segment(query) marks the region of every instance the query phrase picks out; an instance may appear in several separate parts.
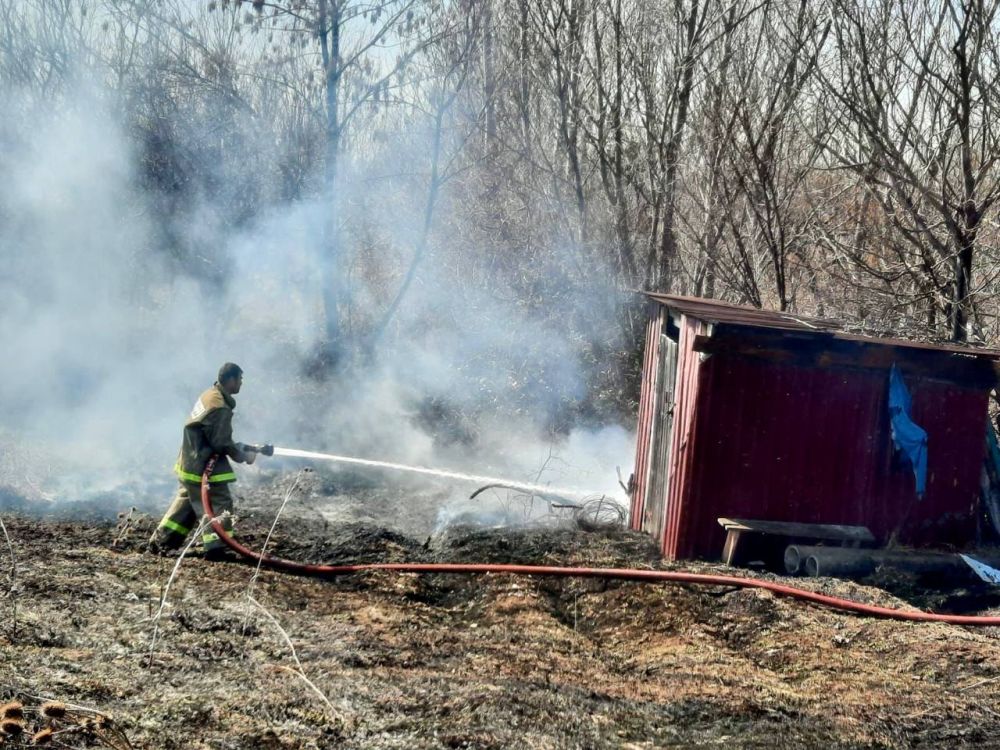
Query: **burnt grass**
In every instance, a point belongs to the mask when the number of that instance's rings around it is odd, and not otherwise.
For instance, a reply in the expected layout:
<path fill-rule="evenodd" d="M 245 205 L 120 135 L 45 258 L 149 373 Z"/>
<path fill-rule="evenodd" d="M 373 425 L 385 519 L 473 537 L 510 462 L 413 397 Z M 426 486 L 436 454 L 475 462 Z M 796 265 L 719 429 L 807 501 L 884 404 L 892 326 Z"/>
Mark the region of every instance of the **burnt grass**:
<path fill-rule="evenodd" d="M 248 602 L 255 567 L 242 562 L 212 563 L 193 553 L 182 561 L 152 640 L 156 608 L 177 558 L 141 552 L 154 520 L 136 513 L 118 523 L 39 519 L 13 513 L 3 515 L 18 563 L 12 585 L 6 542 L 0 537 L 0 697 L 48 696 L 108 712 L 139 748 L 632 748 L 725 746 L 750 748 L 987 747 L 1000 745 L 1000 643 L 995 630 L 867 619 L 792 602 L 760 591 L 583 580 L 446 575 L 421 576 L 374 572 L 326 580 L 262 570 L 251 590 L 268 615 Z M 329 523 L 288 515 L 271 540 L 275 554 L 316 562 L 345 563 L 413 560 L 664 567 L 646 536 L 625 531 L 453 528 L 427 540 L 369 523 Z M 816 579 L 801 586 L 889 606 L 947 604 L 956 594 L 921 594 L 895 581 L 896 596 L 880 586 Z M 239 519 L 240 538 L 259 549 L 272 518 L 255 510 Z M 720 566 L 686 563 L 685 570 L 722 571 Z M 320 698 L 297 671 L 296 656 L 305 677 L 326 697 Z M 979 607 L 996 605 L 988 596 L 977 601 Z"/>

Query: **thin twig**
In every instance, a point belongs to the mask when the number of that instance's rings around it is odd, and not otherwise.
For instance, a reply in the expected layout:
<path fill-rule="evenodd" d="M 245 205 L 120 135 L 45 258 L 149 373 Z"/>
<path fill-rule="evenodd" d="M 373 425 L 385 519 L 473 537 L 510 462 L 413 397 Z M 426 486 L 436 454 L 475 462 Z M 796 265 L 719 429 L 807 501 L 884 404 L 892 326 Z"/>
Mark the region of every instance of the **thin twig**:
<path fill-rule="evenodd" d="M 970 684 L 959 687 L 958 690 L 962 691 L 969 690 L 988 684 L 990 684 L 1000 680 L 1000 676 L 981 679 Z"/>
<path fill-rule="evenodd" d="M 0 530 L 3 534 L 6 541 L 11 559 L 11 569 L 8 576 L 10 583 L 10 588 L 12 591 L 16 583 L 16 571 L 17 565 L 16 558 L 11 539 L 2 518 L 0 518 Z"/>
<path fill-rule="evenodd" d="M 205 528 L 211 522 L 206 515 L 201 520 L 196 530 L 190 535 L 173 568 L 161 595 L 159 606 L 153 617 L 153 632 L 151 637 L 148 660 L 148 665 L 152 665 L 153 653 L 158 633 L 159 622 L 165 607 L 170 588 L 176 578 L 183 560 L 194 544 L 200 539 Z"/>
<path fill-rule="evenodd" d="M 288 634 L 270 611 L 254 598 L 250 596 L 249 601 L 260 610 L 272 624 L 282 637 L 289 649 L 296 665 L 294 669 L 281 665 L 277 665 L 279 669 L 290 672 L 298 676 L 326 705 L 335 719 L 340 719 L 339 714 L 325 694 L 309 679 L 305 673 L 294 646 Z"/>
<path fill-rule="evenodd" d="M 303 474 L 303 470 L 300 470 L 286 492 L 282 502 L 273 520 L 260 551 L 261 557 L 258 561 L 247 588 L 247 596 L 248 604 L 254 602 L 253 595 L 255 586 L 261 571 L 264 557 L 273 534 L 280 518 Z M 245 639 L 251 610 L 248 605 L 242 628 L 242 637 Z"/>
<path fill-rule="evenodd" d="M 8 576 L 9 582 L 8 595 L 11 599 L 12 613 L 12 639 L 16 639 L 17 635 L 17 598 L 16 594 L 17 572 L 17 561 L 12 542 L 5 524 L 0 517 L 0 530 L 3 534 L 7 544 L 11 560 L 11 567 Z"/>

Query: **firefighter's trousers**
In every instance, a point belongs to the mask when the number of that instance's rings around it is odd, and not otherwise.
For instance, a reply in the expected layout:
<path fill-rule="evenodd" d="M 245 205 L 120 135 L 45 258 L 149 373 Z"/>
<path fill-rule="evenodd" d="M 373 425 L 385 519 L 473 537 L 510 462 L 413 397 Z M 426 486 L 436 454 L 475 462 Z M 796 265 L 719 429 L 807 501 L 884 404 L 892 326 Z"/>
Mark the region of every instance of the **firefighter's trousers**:
<path fill-rule="evenodd" d="M 152 541 L 161 547 L 170 548 L 180 547 L 191 531 L 196 529 L 204 514 L 201 499 L 201 487 L 198 483 L 181 482 L 173 501 L 154 532 Z M 232 516 L 233 502 L 228 483 L 214 483 L 209 485 L 209 499 L 217 517 L 229 511 L 221 521 L 226 533 L 232 533 Z M 225 545 L 209 524 L 202 531 L 201 541 L 205 551 L 225 549 Z"/>

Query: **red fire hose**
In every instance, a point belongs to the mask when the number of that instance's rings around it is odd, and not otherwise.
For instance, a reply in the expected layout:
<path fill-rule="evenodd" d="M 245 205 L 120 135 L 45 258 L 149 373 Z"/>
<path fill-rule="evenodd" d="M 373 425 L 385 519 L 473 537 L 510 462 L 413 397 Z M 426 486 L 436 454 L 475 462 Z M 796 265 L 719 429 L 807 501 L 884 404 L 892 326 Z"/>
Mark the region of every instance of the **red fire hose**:
<path fill-rule="evenodd" d="M 535 576 L 613 579 L 646 582 L 670 583 L 757 588 L 841 610 L 890 619 L 974 626 L 1000 626 L 1000 617 L 939 614 L 919 611 L 907 611 L 862 603 L 818 593 L 770 581 L 725 575 L 638 569 L 564 567 L 509 564 L 389 563 L 343 565 L 309 564 L 258 553 L 235 541 L 217 520 L 209 498 L 208 478 L 214 469 L 217 457 L 213 456 L 208 463 L 202 477 L 201 496 L 204 512 L 212 519 L 211 526 L 221 540 L 240 555 L 276 569 L 318 576 L 335 576 L 375 570 L 426 574 L 437 573 L 481 574 L 494 573 Z"/>

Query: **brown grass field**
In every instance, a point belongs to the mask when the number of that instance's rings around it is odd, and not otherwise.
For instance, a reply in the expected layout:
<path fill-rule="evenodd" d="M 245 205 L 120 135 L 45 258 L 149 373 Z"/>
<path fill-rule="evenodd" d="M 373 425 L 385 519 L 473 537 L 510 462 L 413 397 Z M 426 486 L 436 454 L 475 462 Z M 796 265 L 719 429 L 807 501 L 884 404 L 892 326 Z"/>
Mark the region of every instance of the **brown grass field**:
<path fill-rule="evenodd" d="M 822 609 L 751 590 L 505 577 L 420 576 L 377 573 L 324 581 L 263 570 L 253 584 L 254 567 L 240 562 L 209 563 L 194 552 L 182 560 L 159 618 L 156 611 L 178 557 L 157 557 L 140 551 L 154 520 L 136 515 L 123 524 L 42 519 L 6 514 L 17 566 L 12 587 L 5 543 L 0 549 L 0 698 L 58 699 L 103 711 L 115 719 L 136 748 L 192 749 L 305 748 L 581 748 L 725 747 L 750 748 L 939 748 L 1000 746 L 1000 644 L 995 630 L 873 620 Z M 343 562 L 408 559 L 663 567 L 646 537 L 629 532 L 588 532 L 566 529 L 454 529 L 426 543 L 367 523 L 317 524 L 290 513 L 273 541 L 276 551 L 303 559 Z M 909 602 L 876 587 L 816 578 L 801 585 L 893 606 L 960 606 L 961 597 L 894 586 Z M 260 546 L 271 519 L 250 498 L 239 526 L 243 539 Z M 998 599 L 983 592 L 970 606 L 989 612 Z M 686 569 L 721 570 L 720 566 L 687 564 Z M 69 737 L 65 747 L 95 746 Z"/>

